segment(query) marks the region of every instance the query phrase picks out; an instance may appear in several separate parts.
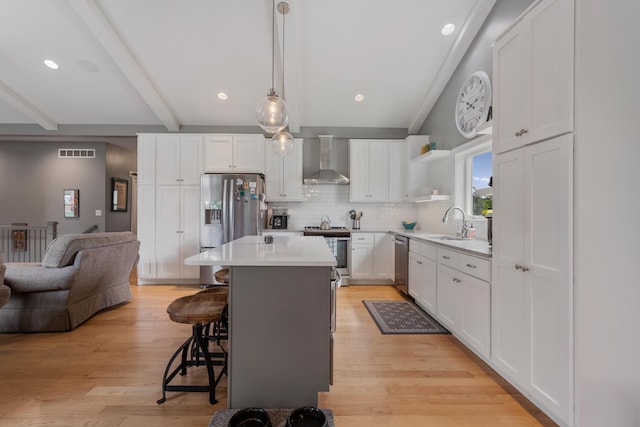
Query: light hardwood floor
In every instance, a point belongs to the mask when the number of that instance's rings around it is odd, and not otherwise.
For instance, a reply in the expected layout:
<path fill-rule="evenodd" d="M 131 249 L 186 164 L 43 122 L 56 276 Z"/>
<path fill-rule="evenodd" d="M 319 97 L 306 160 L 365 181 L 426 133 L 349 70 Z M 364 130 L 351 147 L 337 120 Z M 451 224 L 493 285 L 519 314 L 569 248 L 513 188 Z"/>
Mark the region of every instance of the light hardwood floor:
<path fill-rule="evenodd" d="M 200 290 L 195 286 L 136 286 L 132 276 L 133 301 L 98 314 L 76 329 L 65 333 L 27 334 L 0 334 L 0 426 L 190 426 L 207 426 L 213 412 L 226 407 L 226 379 L 222 381 L 217 392 L 220 403 L 210 406 L 206 393 L 169 393 L 166 403 L 157 406 L 156 400 L 161 397 L 160 382 L 165 365 L 173 352 L 190 334 L 190 326 L 170 322 L 165 309 L 173 299 Z M 555 425 L 450 335 L 381 335 L 362 303 L 363 299 L 401 299 L 394 287 L 376 286 L 352 286 L 338 289 L 338 324 L 335 336 L 335 361 L 334 384 L 329 392 L 319 394 L 319 406 L 333 409 L 337 427 L 368 426 L 526 426 Z M 191 372 L 183 381 L 205 380 L 196 372 Z"/>

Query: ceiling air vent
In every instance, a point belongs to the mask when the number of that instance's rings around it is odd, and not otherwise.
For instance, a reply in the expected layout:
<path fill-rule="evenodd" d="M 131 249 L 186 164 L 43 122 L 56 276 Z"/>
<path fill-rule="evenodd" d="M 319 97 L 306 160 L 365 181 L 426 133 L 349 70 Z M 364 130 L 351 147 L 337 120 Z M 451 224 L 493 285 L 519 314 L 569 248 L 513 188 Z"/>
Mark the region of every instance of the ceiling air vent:
<path fill-rule="evenodd" d="M 58 149 L 58 158 L 95 158 L 95 149 Z"/>

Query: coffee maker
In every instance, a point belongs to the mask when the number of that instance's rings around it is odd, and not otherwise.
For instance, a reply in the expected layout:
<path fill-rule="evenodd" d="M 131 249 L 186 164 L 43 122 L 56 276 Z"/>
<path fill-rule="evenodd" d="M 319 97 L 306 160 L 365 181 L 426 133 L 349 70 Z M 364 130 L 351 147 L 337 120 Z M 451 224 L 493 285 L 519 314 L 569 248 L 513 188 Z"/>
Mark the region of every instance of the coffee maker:
<path fill-rule="evenodd" d="M 288 208 L 280 207 L 274 207 L 272 210 L 272 215 L 269 221 L 270 228 L 275 229 L 287 229 L 288 225 Z"/>

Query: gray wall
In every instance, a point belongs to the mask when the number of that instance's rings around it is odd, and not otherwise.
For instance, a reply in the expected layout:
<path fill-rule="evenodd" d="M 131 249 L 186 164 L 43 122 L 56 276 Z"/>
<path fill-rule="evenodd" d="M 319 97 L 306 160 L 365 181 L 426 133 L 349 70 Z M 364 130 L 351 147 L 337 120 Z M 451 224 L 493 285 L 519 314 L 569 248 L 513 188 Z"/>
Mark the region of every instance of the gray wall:
<path fill-rule="evenodd" d="M 17 143 L 11 142 L 0 142 L 0 218 L 0 224 L 7 225 L 13 222 L 23 222 L 33 226 L 44 225 L 49 221 L 57 221 L 59 234 L 66 234 L 82 232 L 96 223 L 103 232 L 105 227 L 105 143 L 22 142 Z M 79 218 L 63 218 L 63 189 L 79 189 Z M 96 157 L 92 159 L 59 159 L 58 148 L 87 148 L 96 150 Z M 98 209 L 103 210 L 103 216 L 97 218 L 94 212 Z"/>
<path fill-rule="evenodd" d="M 470 141 L 458 132 L 454 119 L 455 102 L 460 88 L 464 81 L 472 74 L 477 71 L 485 71 L 492 79 L 492 45 L 498 35 L 522 13 L 533 1 L 529 0 L 498 0 L 494 6 L 490 14 L 455 71 L 418 133 L 430 135 L 430 141 L 435 141 L 439 149 L 451 149 Z"/>
<path fill-rule="evenodd" d="M 106 178 L 105 182 L 106 186 L 105 209 L 105 227 L 104 231 L 131 231 L 132 202 L 132 183 L 128 172 L 137 170 L 137 159 L 136 152 L 134 151 L 110 144 L 106 144 Z M 129 181 L 128 193 L 127 212 L 112 212 L 110 208 L 111 206 L 111 178 L 117 178 L 124 179 Z"/>

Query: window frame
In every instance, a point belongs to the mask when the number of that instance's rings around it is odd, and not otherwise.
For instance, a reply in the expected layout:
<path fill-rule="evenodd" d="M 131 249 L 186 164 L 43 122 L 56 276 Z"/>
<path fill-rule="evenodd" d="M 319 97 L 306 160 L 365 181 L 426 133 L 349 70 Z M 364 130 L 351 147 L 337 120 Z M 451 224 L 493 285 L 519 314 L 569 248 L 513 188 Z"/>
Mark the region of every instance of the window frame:
<path fill-rule="evenodd" d="M 481 215 L 472 215 L 473 210 L 472 201 L 472 158 L 479 154 L 492 151 L 492 134 L 479 136 L 468 142 L 457 147 L 452 150 L 453 164 L 453 205 L 462 207 L 467 215 L 468 219 L 476 219 L 485 218 Z M 492 166 L 493 164 L 493 154 L 492 156 Z"/>

